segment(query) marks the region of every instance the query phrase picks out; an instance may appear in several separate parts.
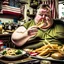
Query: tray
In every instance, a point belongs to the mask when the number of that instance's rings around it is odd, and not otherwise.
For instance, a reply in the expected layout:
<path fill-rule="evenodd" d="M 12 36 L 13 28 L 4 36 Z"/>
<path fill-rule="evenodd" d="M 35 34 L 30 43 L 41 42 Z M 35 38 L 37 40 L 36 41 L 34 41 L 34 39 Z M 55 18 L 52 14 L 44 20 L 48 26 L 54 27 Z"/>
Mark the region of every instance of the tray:
<path fill-rule="evenodd" d="M 36 56 L 31 56 L 31 58 L 42 60 L 47 60 L 57 62 L 64 62 L 64 59 L 54 59 L 50 57 L 44 58 L 46 57 Z"/>

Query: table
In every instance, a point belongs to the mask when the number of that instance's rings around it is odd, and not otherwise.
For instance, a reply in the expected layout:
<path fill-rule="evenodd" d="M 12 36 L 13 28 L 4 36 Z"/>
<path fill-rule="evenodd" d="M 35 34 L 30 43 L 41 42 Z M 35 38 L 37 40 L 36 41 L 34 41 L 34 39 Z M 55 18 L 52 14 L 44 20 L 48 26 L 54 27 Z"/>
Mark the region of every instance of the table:
<path fill-rule="evenodd" d="M 20 58 L 15 60 L 8 60 L 10 59 L 5 60 L 5 58 L 3 59 L 2 57 L 0 60 L 0 64 L 40 64 L 40 60 L 34 59 L 30 57 L 25 57 L 27 58 L 22 58 L 24 59 Z"/>
<path fill-rule="evenodd" d="M 45 60 L 39 59 L 35 59 L 30 56 L 26 57 L 23 57 L 25 58 L 21 57 L 15 60 L 13 58 L 12 60 L 4 58 L 0 58 L 0 64 L 44 64 L 41 62 L 46 61 L 50 62 L 50 64 L 64 64 L 63 62 L 58 62 Z"/>

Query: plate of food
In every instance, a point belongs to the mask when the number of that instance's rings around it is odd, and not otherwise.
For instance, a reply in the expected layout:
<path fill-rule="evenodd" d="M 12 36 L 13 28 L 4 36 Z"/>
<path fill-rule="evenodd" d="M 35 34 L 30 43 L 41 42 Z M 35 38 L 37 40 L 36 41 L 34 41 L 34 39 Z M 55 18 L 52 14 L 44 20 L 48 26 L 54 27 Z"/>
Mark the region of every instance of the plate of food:
<path fill-rule="evenodd" d="M 46 60 L 57 61 L 64 62 L 64 45 L 53 44 L 47 43 L 49 44 L 46 44 L 39 48 L 33 50 L 29 49 L 25 49 L 30 55 L 31 57 L 37 59 Z"/>
<path fill-rule="evenodd" d="M 6 48 L 0 52 L 1 56 L 7 58 L 17 58 L 22 56 L 26 54 L 26 52 L 20 49 L 8 48 Z"/>

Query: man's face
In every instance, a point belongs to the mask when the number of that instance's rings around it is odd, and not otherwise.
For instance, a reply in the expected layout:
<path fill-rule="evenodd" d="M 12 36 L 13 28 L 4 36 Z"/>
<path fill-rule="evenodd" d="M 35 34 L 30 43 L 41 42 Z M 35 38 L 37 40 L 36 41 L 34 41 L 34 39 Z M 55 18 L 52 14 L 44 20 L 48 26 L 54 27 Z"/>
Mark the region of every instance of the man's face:
<path fill-rule="evenodd" d="M 49 21 L 51 18 L 51 10 L 46 8 L 41 8 L 43 9 L 39 9 L 37 12 L 36 21 L 37 19 L 36 23 L 41 22 L 43 19 L 44 23 L 45 21 Z M 38 15 L 38 19 L 37 17 Z"/>

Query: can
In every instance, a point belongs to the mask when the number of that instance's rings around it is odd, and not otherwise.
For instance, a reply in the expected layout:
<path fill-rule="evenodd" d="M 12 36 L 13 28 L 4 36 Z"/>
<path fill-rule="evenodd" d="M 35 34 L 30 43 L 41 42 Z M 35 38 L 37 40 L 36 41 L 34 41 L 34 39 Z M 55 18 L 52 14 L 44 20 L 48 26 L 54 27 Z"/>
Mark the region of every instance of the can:
<path fill-rule="evenodd" d="M 0 51 L 3 50 L 3 42 L 4 41 L 0 40 Z"/>

